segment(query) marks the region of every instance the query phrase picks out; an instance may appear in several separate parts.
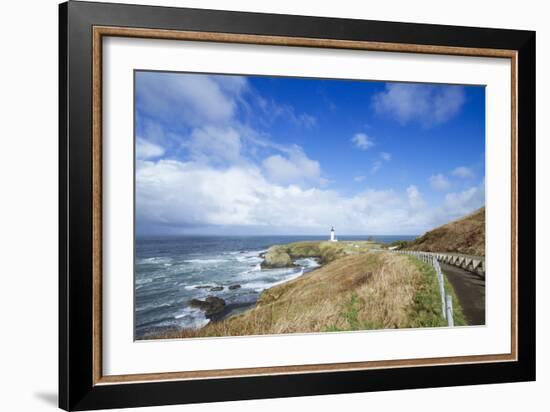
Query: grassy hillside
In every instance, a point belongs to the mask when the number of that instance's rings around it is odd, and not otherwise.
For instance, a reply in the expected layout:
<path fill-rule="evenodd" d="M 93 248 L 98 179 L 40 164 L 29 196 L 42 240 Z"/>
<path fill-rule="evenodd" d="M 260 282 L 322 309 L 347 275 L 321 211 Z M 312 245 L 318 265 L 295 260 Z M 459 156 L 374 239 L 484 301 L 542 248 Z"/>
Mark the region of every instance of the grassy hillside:
<path fill-rule="evenodd" d="M 406 249 L 433 252 L 452 252 L 478 256 L 485 256 L 485 206 L 471 214 L 459 219 L 446 224 L 426 233 L 417 239 L 404 245 Z"/>
<path fill-rule="evenodd" d="M 190 329 L 166 333 L 155 338 L 175 338 L 317 332 L 436 326 L 446 326 L 442 318 L 439 292 L 435 273 L 431 267 L 409 256 L 380 252 L 369 252 L 366 245 L 355 247 L 359 242 L 340 242 L 323 246 L 319 241 L 317 246 L 302 241 L 299 248 L 292 246 L 286 253 L 296 253 L 301 248 L 314 248 L 320 248 L 306 253 L 320 252 L 322 260 L 337 253 L 338 257 L 324 266 L 293 280 L 264 291 L 255 307 L 241 314 L 219 322 L 211 323 L 201 329 Z M 456 325 L 464 324 L 459 305 L 455 299 Z"/>
<path fill-rule="evenodd" d="M 276 245 L 269 248 L 264 257 L 264 261 L 261 266 L 265 268 L 285 267 L 292 266 L 294 260 L 305 257 L 317 257 L 322 264 L 330 263 L 336 259 L 349 254 L 360 253 L 373 248 L 378 248 L 382 245 L 369 241 L 341 241 L 337 242 L 321 241 L 305 241 L 281 245 Z"/>

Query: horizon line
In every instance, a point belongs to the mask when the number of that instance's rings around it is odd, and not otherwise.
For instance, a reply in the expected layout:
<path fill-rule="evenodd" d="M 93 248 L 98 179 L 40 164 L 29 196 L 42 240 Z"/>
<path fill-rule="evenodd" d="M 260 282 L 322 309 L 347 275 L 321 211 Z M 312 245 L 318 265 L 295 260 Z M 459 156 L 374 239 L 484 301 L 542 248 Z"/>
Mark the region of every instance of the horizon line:
<path fill-rule="evenodd" d="M 164 236 L 168 237 L 187 236 L 231 237 L 248 237 L 287 236 L 298 237 L 302 236 L 307 237 L 316 237 L 327 236 L 323 234 L 255 234 L 241 234 L 243 235 L 235 234 L 230 235 L 224 234 L 190 234 L 145 234 L 135 235 L 135 238 L 151 236 Z M 420 236 L 420 234 L 342 234 L 335 237 L 371 237 L 396 236 L 405 236 L 409 237 L 414 236 Z"/>

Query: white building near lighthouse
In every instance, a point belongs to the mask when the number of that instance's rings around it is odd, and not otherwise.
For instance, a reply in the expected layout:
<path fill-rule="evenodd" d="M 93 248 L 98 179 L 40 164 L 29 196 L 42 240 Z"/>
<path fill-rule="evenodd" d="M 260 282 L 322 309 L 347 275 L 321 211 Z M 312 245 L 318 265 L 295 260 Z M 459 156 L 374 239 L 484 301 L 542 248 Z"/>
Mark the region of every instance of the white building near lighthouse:
<path fill-rule="evenodd" d="M 334 227 L 332 227 L 330 233 L 330 241 L 332 242 L 336 242 L 338 241 L 336 237 L 335 236 L 335 232 Z"/>

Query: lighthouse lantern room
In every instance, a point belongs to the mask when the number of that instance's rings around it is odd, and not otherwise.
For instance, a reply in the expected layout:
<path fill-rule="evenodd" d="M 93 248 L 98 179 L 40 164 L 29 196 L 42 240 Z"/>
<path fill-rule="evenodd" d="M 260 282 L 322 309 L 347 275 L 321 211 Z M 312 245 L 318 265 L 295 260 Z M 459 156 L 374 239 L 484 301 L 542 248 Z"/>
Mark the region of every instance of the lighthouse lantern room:
<path fill-rule="evenodd" d="M 335 236 L 335 232 L 334 227 L 332 227 L 330 233 L 330 241 L 332 242 L 336 242 L 337 240 Z"/>

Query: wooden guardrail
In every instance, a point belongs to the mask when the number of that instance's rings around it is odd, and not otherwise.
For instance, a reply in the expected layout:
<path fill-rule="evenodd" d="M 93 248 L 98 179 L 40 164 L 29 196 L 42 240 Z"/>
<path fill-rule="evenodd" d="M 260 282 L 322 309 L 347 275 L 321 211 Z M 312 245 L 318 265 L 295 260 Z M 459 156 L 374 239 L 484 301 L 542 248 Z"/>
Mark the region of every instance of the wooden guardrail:
<path fill-rule="evenodd" d="M 475 273 L 485 278 L 485 258 L 483 257 L 465 255 L 459 254 L 449 253 L 429 252 L 425 252 L 421 251 L 422 254 L 435 258 L 440 262 L 446 263 L 466 270 L 470 272 Z"/>

